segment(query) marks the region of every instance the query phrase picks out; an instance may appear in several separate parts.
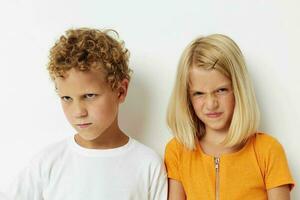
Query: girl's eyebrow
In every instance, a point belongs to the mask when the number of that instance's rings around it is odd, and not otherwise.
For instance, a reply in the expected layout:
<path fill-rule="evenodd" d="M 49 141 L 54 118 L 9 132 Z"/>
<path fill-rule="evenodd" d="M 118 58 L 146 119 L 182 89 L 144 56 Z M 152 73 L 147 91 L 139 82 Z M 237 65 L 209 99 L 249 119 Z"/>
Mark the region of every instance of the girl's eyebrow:
<path fill-rule="evenodd" d="M 229 88 L 231 85 L 231 83 L 224 83 L 226 84 L 222 84 L 217 87 L 215 87 L 217 88 L 210 92 L 214 92 L 220 89 L 221 88 Z M 189 92 L 192 93 L 199 92 L 204 93 L 206 93 L 200 90 L 190 89 L 189 89 Z"/>
<path fill-rule="evenodd" d="M 197 94 L 201 93 L 199 94 L 205 94 L 205 92 L 197 91 L 191 91 L 188 93 L 192 94 L 199 93 Z"/>
<path fill-rule="evenodd" d="M 226 87 L 230 87 L 231 85 L 231 83 L 226 83 L 224 84 L 220 84 L 217 88 L 216 86 L 217 89 Z"/>
<path fill-rule="evenodd" d="M 188 91 L 191 92 L 199 92 L 199 90 L 191 89 L 189 86 Z"/>

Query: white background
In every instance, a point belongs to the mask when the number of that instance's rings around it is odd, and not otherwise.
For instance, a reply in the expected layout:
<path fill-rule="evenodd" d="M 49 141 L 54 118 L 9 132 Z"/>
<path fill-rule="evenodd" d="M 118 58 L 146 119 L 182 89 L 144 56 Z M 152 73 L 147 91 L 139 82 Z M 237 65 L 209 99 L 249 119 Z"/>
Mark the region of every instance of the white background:
<path fill-rule="evenodd" d="M 300 36 L 300 1 L 283 0 L 229 0 L 225 1 L 209 0 L 182 1 L 168 0 L 101 1 L 75 0 L 0 0 L 0 7 L 0 91 L 1 121 L 0 137 L 0 190 L 5 187 L 36 153 L 49 144 L 60 140 L 74 133 L 64 117 L 58 100 L 46 69 L 49 48 L 66 29 L 79 27 L 112 28 L 118 31 L 131 53 L 130 66 L 134 71 L 127 100 L 121 107 L 120 116 L 121 127 L 132 136 L 156 150 L 159 154 L 163 155 L 165 144 L 172 137 L 165 123 L 166 108 L 174 81 L 178 59 L 184 47 L 197 36 L 215 33 L 222 33 L 230 36 L 237 42 L 244 53 L 255 88 L 262 114 L 261 130 L 265 131 L 276 137 L 283 145 L 287 154 L 291 170 L 296 182 L 300 183 L 299 167 L 300 135 L 299 129 L 300 121 L 300 79 L 299 58 Z M 297 184 L 292 193 L 294 199 L 300 199 L 300 190 Z"/>

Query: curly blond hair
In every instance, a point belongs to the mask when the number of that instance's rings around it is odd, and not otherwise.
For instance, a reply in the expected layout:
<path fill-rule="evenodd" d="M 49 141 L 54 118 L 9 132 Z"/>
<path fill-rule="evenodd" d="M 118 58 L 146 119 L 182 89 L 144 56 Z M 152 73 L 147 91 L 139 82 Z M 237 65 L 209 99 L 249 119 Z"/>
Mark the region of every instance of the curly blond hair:
<path fill-rule="evenodd" d="M 63 76 L 66 72 L 72 68 L 82 71 L 87 71 L 93 68 L 102 69 L 106 72 L 106 80 L 110 85 L 112 89 L 116 89 L 118 87 L 118 83 L 124 79 L 130 80 L 130 76 L 131 70 L 128 66 L 129 52 L 124 46 L 124 42 L 118 40 L 118 34 L 116 31 L 109 29 L 101 31 L 97 29 L 83 28 L 77 29 L 70 29 L 65 32 L 50 50 L 48 69 L 51 78 L 55 81 L 55 77 Z"/>

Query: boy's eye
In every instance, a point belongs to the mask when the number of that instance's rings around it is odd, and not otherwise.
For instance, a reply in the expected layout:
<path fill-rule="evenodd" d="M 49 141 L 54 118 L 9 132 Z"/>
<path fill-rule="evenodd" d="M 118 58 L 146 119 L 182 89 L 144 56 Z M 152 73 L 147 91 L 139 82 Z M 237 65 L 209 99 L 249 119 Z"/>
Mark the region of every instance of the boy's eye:
<path fill-rule="evenodd" d="M 71 102 L 72 100 L 72 98 L 68 96 L 62 96 L 61 99 L 65 102 Z"/>
<path fill-rule="evenodd" d="M 96 97 L 98 95 L 94 94 L 86 94 L 85 97 L 87 99 L 91 99 Z"/>

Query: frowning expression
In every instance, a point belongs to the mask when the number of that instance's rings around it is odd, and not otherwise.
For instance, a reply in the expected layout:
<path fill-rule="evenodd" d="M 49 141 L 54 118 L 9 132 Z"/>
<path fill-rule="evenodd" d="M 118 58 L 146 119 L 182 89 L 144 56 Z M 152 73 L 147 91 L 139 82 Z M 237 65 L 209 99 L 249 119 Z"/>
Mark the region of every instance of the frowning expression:
<path fill-rule="evenodd" d="M 55 82 L 58 94 L 60 97 L 64 113 L 69 122 L 83 139 L 88 140 L 93 140 L 103 134 L 113 126 L 117 126 L 118 105 L 125 99 L 119 94 L 118 90 L 112 90 L 109 84 L 105 80 L 104 73 L 100 70 L 96 69 L 92 69 L 88 71 L 79 71 L 75 69 L 71 69 L 62 77 L 56 77 Z"/>
<path fill-rule="evenodd" d="M 214 69 L 209 70 L 197 67 L 191 67 L 189 74 L 189 95 L 192 105 L 197 116 L 204 124 L 207 132 L 212 130 L 225 132 L 229 129 L 234 109 L 235 101 L 231 81 L 230 79 L 218 71 Z"/>

